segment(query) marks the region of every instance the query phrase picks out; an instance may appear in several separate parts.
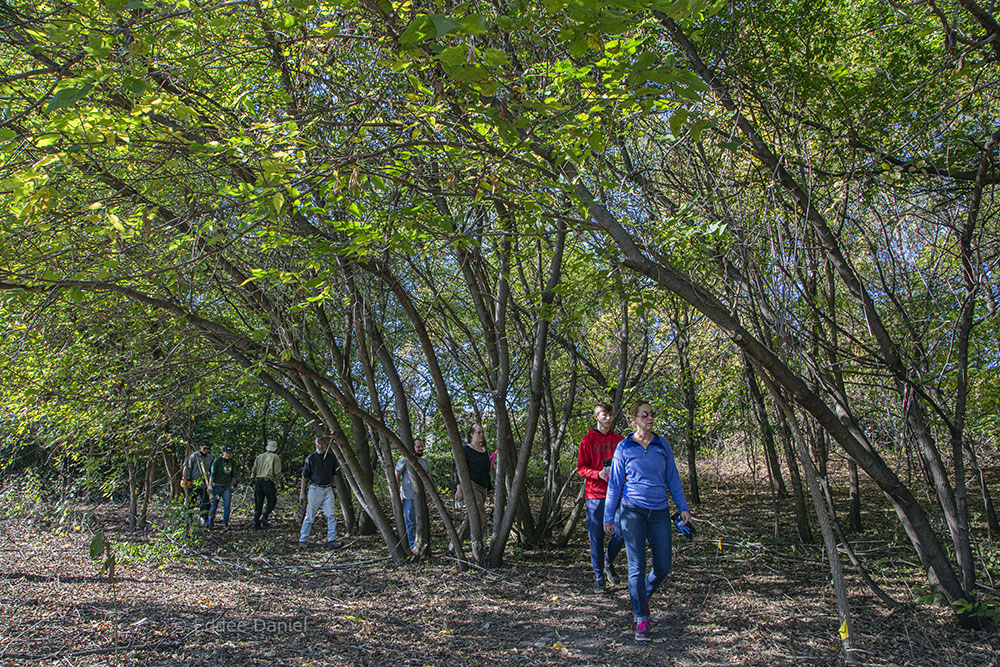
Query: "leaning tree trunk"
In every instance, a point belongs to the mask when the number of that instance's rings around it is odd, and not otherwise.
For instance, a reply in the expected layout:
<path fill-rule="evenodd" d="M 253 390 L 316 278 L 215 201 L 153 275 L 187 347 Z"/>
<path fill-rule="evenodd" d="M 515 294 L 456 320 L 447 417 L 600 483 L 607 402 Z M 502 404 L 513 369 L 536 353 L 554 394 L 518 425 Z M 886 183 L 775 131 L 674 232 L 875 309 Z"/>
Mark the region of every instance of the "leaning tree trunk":
<path fill-rule="evenodd" d="M 780 390 L 763 377 L 768 389 L 780 410 L 785 414 L 786 421 L 789 425 L 804 472 L 815 512 L 820 527 L 828 557 L 842 630 L 841 635 L 841 646 L 847 663 L 854 664 L 858 661 L 855 654 L 853 625 L 843 572 L 843 568 L 835 535 L 819 481 L 819 476 L 814 466 L 794 412 L 781 395 Z"/>
<path fill-rule="evenodd" d="M 534 346 L 529 386 L 530 394 L 527 407 L 526 424 L 510 494 L 510 498 L 519 498 L 526 493 L 528 464 L 541 410 L 543 371 L 550 322 L 545 314 L 555 301 L 555 291 L 560 282 L 567 227 L 565 220 L 560 219 L 557 224 L 557 231 L 547 279 L 542 293 L 539 314 L 536 321 Z M 493 533 L 500 539 L 495 539 L 489 551 L 488 563 L 495 567 L 501 565 L 506 544 L 515 519 L 528 511 L 526 494 L 522 502 L 509 503 L 503 518 L 503 524 L 500 530 Z"/>
<path fill-rule="evenodd" d="M 580 489 L 574 503 L 573 509 L 560 532 L 555 544 L 559 547 L 565 547 L 568 543 L 577 524 L 581 516 L 585 515 L 585 485 L 581 482 Z"/>
<path fill-rule="evenodd" d="M 974 595 L 963 588 L 931 524 L 924 508 L 870 444 L 859 440 L 854 433 L 844 426 L 830 407 L 790 368 L 773 351 L 756 339 L 715 295 L 671 266 L 648 258 L 618 220 L 585 185 L 571 162 L 558 162 L 550 149 L 535 145 L 536 152 L 561 172 L 567 181 L 575 184 L 578 197 L 587 204 L 590 215 L 614 240 L 620 248 L 624 265 L 641 274 L 649 277 L 687 301 L 711 320 L 757 363 L 773 376 L 774 381 L 790 394 L 799 405 L 821 424 L 887 494 L 911 541 L 932 586 L 942 591 L 951 604 L 956 605 L 962 600 L 974 599 Z M 966 627 L 981 627 L 983 620 L 955 605 L 956 618 Z"/>
<path fill-rule="evenodd" d="M 695 73 L 712 91 L 719 103 L 731 114 L 735 125 L 747 140 L 749 149 L 794 201 L 796 206 L 815 234 L 816 239 L 848 292 L 862 311 L 868 330 L 878 349 L 882 366 L 892 377 L 898 394 L 905 405 L 905 417 L 917 440 L 933 480 L 933 486 L 954 546 L 961 576 L 958 577 L 927 519 L 924 509 L 908 490 L 900 489 L 902 496 L 889 495 L 898 502 L 897 511 L 922 559 L 931 559 L 933 563 L 924 563 L 933 583 L 941 586 L 950 602 L 955 605 L 960 623 L 980 626 L 983 621 L 969 612 L 978 606 L 968 602 L 974 599 L 974 570 L 961 488 L 957 499 L 928 423 L 924 402 L 926 397 L 915 391 L 900 348 L 891 335 L 867 287 L 846 256 L 837 237 L 821 209 L 789 170 L 786 161 L 772 150 L 762 133 L 742 111 L 723 79 L 707 64 L 680 25 L 662 12 L 654 11 L 654 15 L 685 55 Z M 852 451 L 853 443 L 844 447 L 871 476 L 872 472 Z M 873 476 L 895 485 L 898 481 L 880 471 Z M 985 173 L 990 151 L 983 151 L 980 173 Z M 791 394 L 801 406 L 808 409 L 795 392 Z M 823 427 L 835 438 L 836 432 L 823 423 Z M 933 539 L 936 545 L 926 549 L 927 539 Z M 818 399 L 816 392 L 807 390 L 810 396 Z M 974 221 L 973 212 L 970 206 L 970 220 Z M 977 185 L 983 181 L 977 175 Z M 849 438 L 857 443 L 857 436 Z"/>

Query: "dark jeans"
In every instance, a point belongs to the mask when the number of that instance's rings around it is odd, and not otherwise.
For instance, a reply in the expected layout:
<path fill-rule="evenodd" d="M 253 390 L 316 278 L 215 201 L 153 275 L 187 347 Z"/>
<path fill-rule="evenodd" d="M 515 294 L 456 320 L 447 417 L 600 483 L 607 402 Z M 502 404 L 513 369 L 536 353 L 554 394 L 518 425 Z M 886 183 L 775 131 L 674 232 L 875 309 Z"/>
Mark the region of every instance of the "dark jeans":
<path fill-rule="evenodd" d="M 196 495 L 199 507 L 199 514 L 203 523 L 207 524 L 208 520 L 211 503 L 210 494 L 209 490 L 206 484 L 200 484 L 193 489 L 195 495 Z"/>
<path fill-rule="evenodd" d="M 208 522 L 209 527 L 214 526 L 219 499 L 221 498 L 223 502 L 223 524 L 228 525 L 230 516 L 232 489 L 231 485 L 212 484 L 212 498 L 210 504 L 210 512 Z"/>
<path fill-rule="evenodd" d="M 621 515 L 621 526 L 628 558 L 628 575 L 630 600 L 636 622 L 649 620 L 648 601 L 659 585 L 671 570 L 672 558 L 671 522 L 669 508 L 658 510 L 647 510 L 623 499 Z M 646 575 L 646 545 L 648 541 L 653 561 L 652 570 Z"/>
<path fill-rule="evenodd" d="M 414 501 L 411 499 L 402 499 L 403 513 L 407 538 L 410 549 L 412 549 L 415 543 L 415 532 L 416 528 L 414 510 Z"/>
<path fill-rule="evenodd" d="M 620 519 L 620 512 L 616 517 L 614 533 L 609 539 L 606 554 L 604 548 L 604 523 L 605 499 L 586 499 L 586 522 L 590 543 L 590 553 L 595 579 L 599 582 L 604 579 L 605 563 L 611 565 L 623 546 L 623 540 Z"/>
<path fill-rule="evenodd" d="M 276 504 L 277 494 L 275 482 L 267 478 L 258 477 L 254 479 L 254 519 L 253 524 L 254 528 L 260 528 L 262 523 L 266 522 L 270 514 L 273 510 Z M 267 504 L 265 509 L 265 499 Z"/>

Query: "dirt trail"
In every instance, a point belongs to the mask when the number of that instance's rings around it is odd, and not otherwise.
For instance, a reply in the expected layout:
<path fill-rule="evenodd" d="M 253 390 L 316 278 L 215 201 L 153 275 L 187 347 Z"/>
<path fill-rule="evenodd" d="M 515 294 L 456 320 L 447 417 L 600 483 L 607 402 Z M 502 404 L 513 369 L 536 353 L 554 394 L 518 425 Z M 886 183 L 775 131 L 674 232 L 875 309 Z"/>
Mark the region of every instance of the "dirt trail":
<path fill-rule="evenodd" d="M 622 585 L 602 595 L 592 593 L 587 550 L 581 530 L 567 550 L 511 550 L 508 566 L 494 573 L 473 569 L 460 573 L 441 555 L 424 564 L 395 567 L 385 561 L 378 538 L 346 538 L 347 548 L 296 550 L 292 522 L 266 532 L 213 532 L 195 556 L 135 559 L 142 546 L 129 544 L 113 527 L 122 525 L 121 509 L 109 504 L 87 508 L 118 544 L 121 557 L 113 590 L 88 555 L 90 535 L 83 531 L 61 534 L 45 522 L 8 518 L 0 526 L 0 665 L 465 665 L 839 665 L 836 612 L 826 567 L 814 550 L 778 553 L 752 536 L 768 533 L 768 517 L 748 516 L 741 508 L 762 505 L 733 486 L 709 492 L 699 511 L 699 540 L 675 544 L 674 573 L 652 602 L 654 641 L 645 646 L 634 643 L 626 589 Z M 961 631 L 940 608 L 911 604 L 892 615 L 852 576 L 851 589 L 861 665 L 1000 665 L 1000 633 Z M 884 559 L 902 569 L 912 556 L 890 536 L 873 533 L 862 546 L 871 560 Z M 919 574 L 901 582 L 876 571 L 876 577 L 900 602 L 912 602 L 907 585 L 920 583 Z"/>

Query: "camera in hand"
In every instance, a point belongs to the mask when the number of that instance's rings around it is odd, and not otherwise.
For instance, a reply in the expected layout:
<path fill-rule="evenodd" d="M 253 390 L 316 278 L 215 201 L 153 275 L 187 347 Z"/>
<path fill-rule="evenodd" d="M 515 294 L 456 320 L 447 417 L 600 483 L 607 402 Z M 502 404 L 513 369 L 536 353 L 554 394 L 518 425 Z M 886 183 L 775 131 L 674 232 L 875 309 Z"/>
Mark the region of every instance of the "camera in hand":
<path fill-rule="evenodd" d="M 604 469 L 608 469 L 610 468 L 612 463 L 612 459 L 610 458 L 606 458 L 603 463 L 603 467 Z"/>

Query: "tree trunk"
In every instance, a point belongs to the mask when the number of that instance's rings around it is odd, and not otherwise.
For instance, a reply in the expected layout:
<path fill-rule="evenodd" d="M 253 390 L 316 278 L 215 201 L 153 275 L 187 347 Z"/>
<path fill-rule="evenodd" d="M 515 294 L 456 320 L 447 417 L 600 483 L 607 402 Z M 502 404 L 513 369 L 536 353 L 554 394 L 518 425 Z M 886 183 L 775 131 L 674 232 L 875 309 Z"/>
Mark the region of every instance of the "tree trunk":
<path fill-rule="evenodd" d="M 153 490 L 153 486 L 155 466 L 155 454 L 147 462 L 144 479 L 143 501 L 142 505 L 141 514 L 138 526 L 141 530 L 145 531 L 147 527 L 147 519 L 149 503 Z"/>
<path fill-rule="evenodd" d="M 558 537 L 555 543 L 557 547 L 565 547 L 568 543 L 576 526 L 579 521 L 580 517 L 584 515 L 585 501 L 585 486 L 581 484 L 580 489 L 575 500 L 573 508 Z"/>
<path fill-rule="evenodd" d="M 804 491 L 799 471 L 798 457 L 794 454 L 791 439 L 791 432 L 783 412 L 779 410 L 778 417 L 782 442 L 792 488 L 796 522 L 796 529 L 799 540 L 802 544 L 812 544 L 814 540 L 811 529 L 807 507 L 804 495 Z"/>
<path fill-rule="evenodd" d="M 840 556 L 831 521 L 819 482 L 819 478 L 797 422 L 795 413 L 783 398 L 778 388 L 773 386 L 764 378 L 770 392 L 778 407 L 783 412 L 791 430 L 805 475 L 816 516 L 822 533 L 830 567 L 840 620 L 846 634 L 842 633 L 841 645 L 846 663 L 853 664 L 857 662 L 854 647 L 854 638 L 853 625 Z"/>
<path fill-rule="evenodd" d="M 530 379 L 530 397 L 527 408 L 526 425 L 510 495 L 515 498 L 519 498 L 526 492 L 527 469 L 541 407 L 543 372 L 549 325 L 549 320 L 545 313 L 553 304 L 555 297 L 555 290 L 560 280 L 567 228 L 565 220 L 560 219 L 557 224 L 558 229 L 548 277 L 542 294 L 540 312 L 536 322 L 534 348 Z M 503 519 L 502 529 L 493 533 L 500 539 L 495 539 L 490 549 L 488 563 L 497 568 L 502 562 L 503 554 L 510 531 L 519 512 L 526 512 L 528 508 L 525 495 L 524 502 L 508 507 Z"/>
<path fill-rule="evenodd" d="M 780 464 L 774 441 L 773 433 L 767 413 L 766 407 L 753 369 L 748 358 L 744 353 L 743 358 L 749 393 L 755 416 L 760 427 L 765 454 L 769 469 L 772 473 L 777 496 L 781 498 L 788 498 L 788 492 L 781 474 Z"/>
<path fill-rule="evenodd" d="M 427 363 L 427 370 L 433 381 L 439 411 L 446 427 L 460 482 L 466 489 L 471 489 L 471 481 L 465 461 L 463 438 L 452 405 L 451 399 L 435 348 L 424 321 L 409 295 L 407 288 L 403 285 L 381 264 L 370 264 L 366 267 L 377 275 L 387 284 L 409 320 L 420 343 L 421 350 Z M 453 526 L 449 529 L 449 537 L 454 552 L 461 557 L 464 549 Z M 482 536 L 483 530 L 476 511 L 469 512 L 471 534 Z M 473 541 L 473 558 L 477 560 L 481 558 L 478 545 Z M 445 511 L 442 504 L 438 511 Z M 450 526 L 450 522 L 446 522 L 446 528 Z"/>
<path fill-rule="evenodd" d="M 184 494 L 184 491 L 181 485 L 180 474 L 180 467 L 174 454 L 165 447 L 162 451 L 162 457 L 168 484 L 170 499 L 172 500 Z"/>
<path fill-rule="evenodd" d="M 675 346 L 677 350 L 683 391 L 683 401 L 685 409 L 684 428 L 687 446 L 686 455 L 688 471 L 688 480 L 691 502 L 695 504 L 701 504 L 696 463 L 696 455 L 699 443 L 696 424 L 697 410 L 697 401 L 695 381 L 690 365 L 689 348 L 689 331 L 691 324 L 686 306 L 677 306 L 674 315 L 674 325 L 677 330 L 674 339 Z"/>
<path fill-rule="evenodd" d="M 862 530 L 860 492 L 860 484 L 857 463 L 850 459 L 848 460 L 849 478 L 849 528 L 851 531 L 858 532 Z"/>
<path fill-rule="evenodd" d="M 974 448 L 968 443 L 966 443 L 966 451 L 969 457 L 969 463 L 979 483 L 982 498 L 984 506 L 984 511 L 987 527 L 987 539 L 992 541 L 998 536 L 1000 536 L 1000 524 L 984 473 L 979 464 Z"/>
<path fill-rule="evenodd" d="M 137 527 L 137 504 L 139 491 L 138 464 L 135 460 L 131 459 L 127 462 L 128 488 L 128 529 L 130 533 L 135 531 Z"/>

